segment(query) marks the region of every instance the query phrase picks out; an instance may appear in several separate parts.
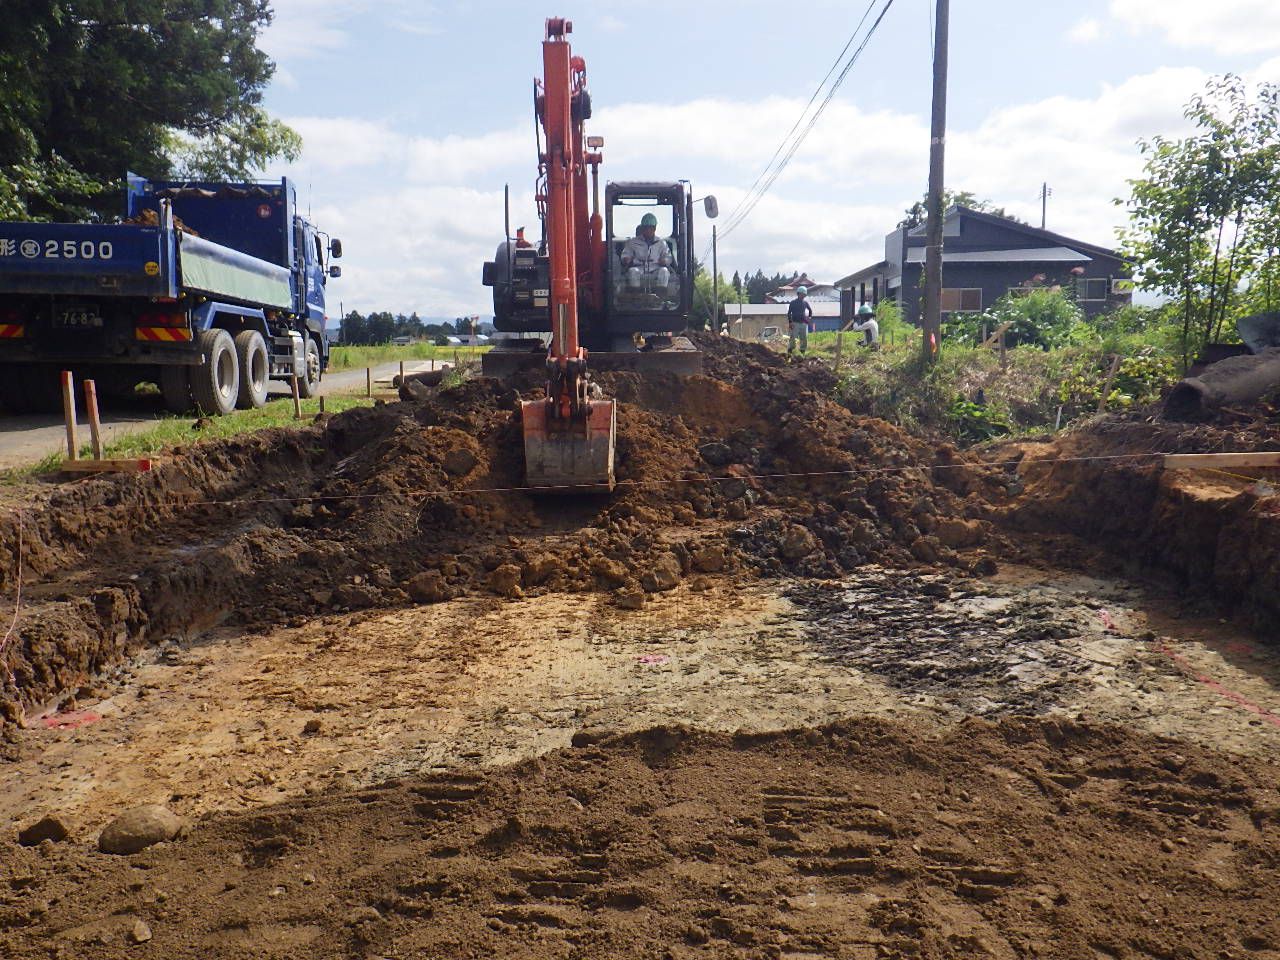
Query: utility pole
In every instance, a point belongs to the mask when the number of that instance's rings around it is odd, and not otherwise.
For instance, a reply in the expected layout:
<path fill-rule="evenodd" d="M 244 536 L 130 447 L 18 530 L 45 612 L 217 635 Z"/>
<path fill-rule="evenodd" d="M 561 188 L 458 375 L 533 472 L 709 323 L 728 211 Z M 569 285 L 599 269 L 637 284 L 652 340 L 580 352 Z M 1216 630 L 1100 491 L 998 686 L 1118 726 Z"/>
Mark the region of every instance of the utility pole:
<path fill-rule="evenodd" d="M 936 361 L 940 342 L 943 238 L 943 209 L 948 53 L 949 0 L 936 0 L 936 16 L 929 182 L 927 204 L 927 232 L 925 254 L 925 278 L 923 314 L 923 355 L 925 362 L 931 364 Z"/>
<path fill-rule="evenodd" d="M 1047 200 L 1052 195 L 1052 191 L 1046 181 L 1042 186 L 1042 190 L 1040 196 L 1042 203 L 1042 216 L 1041 229 L 1046 229 L 1047 219 Z"/>
<path fill-rule="evenodd" d="M 711 321 L 711 332 L 720 333 L 718 315 L 718 272 L 717 229 L 713 223 L 712 230 L 712 293 L 713 309 Z"/>

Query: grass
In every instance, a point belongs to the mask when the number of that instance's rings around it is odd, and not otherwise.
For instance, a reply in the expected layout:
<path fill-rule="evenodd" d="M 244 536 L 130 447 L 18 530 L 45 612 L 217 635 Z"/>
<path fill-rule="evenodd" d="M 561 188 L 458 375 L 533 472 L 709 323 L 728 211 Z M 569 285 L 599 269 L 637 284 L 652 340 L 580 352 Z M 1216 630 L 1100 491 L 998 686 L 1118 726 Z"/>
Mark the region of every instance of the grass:
<path fill-rule="evenodd" d="M 204 418 L 200 431 L 193 430 L 194 415 L 172 415 L 159 419 L 154 426 L 123 435 L 104 444 L 103 457 L 110 459 L 133 459 L 157 456 L 168 451 L 274 427 L 308 426 L 319 409 L 319 398 L 301 400 L 303 419 L 294 419 L 292 398 L 272 400 L 262 408 L 236 411 L 224 417 Z M 0 471 L 0 483 L 15 483 L 58 471 L 65 455 L 59 451 L 31 464 Z M 359 396 L 325 397 L 326 412 L 337 413 L 354 407 L 372 405 L 373 399 Z M 85 444 L 80 449 L 81 458 L 92 457 L 91 446 Z"/>
<path fill-rule="evenodd" d="M 873 351 L 862 348 L 861 337 L 845 336 L 838 399 L 857 413 L 879 417 L 910 430 L 945 434 L 964 444 L 999 435 L 1035 435 L 1095 415 L 1113 352 L 1126 358 L 1121 377 L 1115 381 L 1106 408 L 1112 411 L 1155 400 L 1177 378 L 1161 347 L 1139 337 L 1109 338 L 1047 351 L 1027 346 L 1008 350 L 1006 367 L 1002 369 L 998 350 L 945 342 L 933 368 L 923 366 L 919 331 Z M 835 349 L 835 334 L 816 334 L 809 337 L 810 353 L 832 361 Z M 1133 376 L 1122 375 L 1132 365 Z"/>
<path fill-rule="evenodd" d="M 459 361 L 474 360 L 489 350 L 489 346 L 465 347 L 443 346 L 420 342 L 403 346 L 392 344 L 365 346 L 333 346 L 330 352 L 329 371 L 337 371 L 369 367 L 401 361 L 440 360 L 452 362 L 456 356 Z"/>

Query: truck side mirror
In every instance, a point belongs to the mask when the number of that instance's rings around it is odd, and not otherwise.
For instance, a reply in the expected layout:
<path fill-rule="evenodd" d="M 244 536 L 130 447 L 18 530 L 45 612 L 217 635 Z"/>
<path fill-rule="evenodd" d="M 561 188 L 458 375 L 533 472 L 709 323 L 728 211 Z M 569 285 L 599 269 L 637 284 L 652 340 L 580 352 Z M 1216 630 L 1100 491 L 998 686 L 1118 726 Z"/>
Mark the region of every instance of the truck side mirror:
<path fill-rule="evenodd" d="M 329 276 L 333 278 L 340 278 L 342 275 L 342 268 L 337 265 L 332 265 L 329 269 Z"/>
<path fill-rule="evenodd" d="M 341 240 L 335 238 L 330 241 L 329 247 L 331 257 L 335 259 L 340 259 L 342 256 L 342 244 Z"/>
<path fill-rule="evenodd" d="M 704 211 L 706 215 L 709 219 L 714 219 L 718 217 L 719 210 L 717 198 L 712 195 L 708 195 L 703 199 Z"/>

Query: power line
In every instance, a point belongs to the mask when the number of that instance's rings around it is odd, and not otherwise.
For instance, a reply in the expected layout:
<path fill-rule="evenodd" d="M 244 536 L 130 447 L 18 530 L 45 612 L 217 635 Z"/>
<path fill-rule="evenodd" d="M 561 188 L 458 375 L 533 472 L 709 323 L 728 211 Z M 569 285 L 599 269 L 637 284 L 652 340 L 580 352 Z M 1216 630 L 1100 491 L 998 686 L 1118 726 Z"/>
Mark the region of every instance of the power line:
<path fill-rule="evenodd" d="M 835 73 L 872 11 L 877 0 L 870 0 L 860 20 L 826 74 L 813 93 L 788 132 L 782 139 L 762 171 L 748 188 L 744 197 L 725 220 L 731 221 L 746 200 L 759 184 L 802 122 L 809 109 L 813 105 L 831 77 Z"/>
<path fill-rule="evenodd" d="M 844 64 L 827 91 L 826 95 L 798 135 L 792 138 L 792 134 L 803 121 L 807 106 L 780 145 L 774 156 L 748 192 L 747 196 L 735 208 L 719 237 L 725 237 L 745 220 L 781 174 L 814 127 L 874 35 L 895 0 L 885 0 L 883 7 L 858 46 Z M 875 2 L 871 5 L 844 50 L 851 46 Z M 781 160 L 775 163 L 779 153 L 783 153 Z M 828 82 L 824 77 L 823 86 Z"/>

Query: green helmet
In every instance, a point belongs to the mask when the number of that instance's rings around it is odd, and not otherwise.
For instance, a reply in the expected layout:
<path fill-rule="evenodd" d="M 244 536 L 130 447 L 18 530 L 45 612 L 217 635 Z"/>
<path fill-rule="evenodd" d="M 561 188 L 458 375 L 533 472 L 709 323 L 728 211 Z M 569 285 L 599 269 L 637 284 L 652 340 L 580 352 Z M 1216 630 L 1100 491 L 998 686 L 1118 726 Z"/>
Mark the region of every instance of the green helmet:
<path fill-rule="evenodd" d="M 807 288 L 804 286 L 799 286 L 796 291 L 798 296 L 807 296 Z"/>
<path fill-rule="evenodd" d="M 869 304 L 864 303 L 859 308 L 857 312 L 859 316 L 867 316 L 874 315 L 875 309 Z"/>
<path fill-rule="evenodd" d="M 646 213 L 642 218 L 640 224 L 642 228 L 652 227 L 657 229 L 658 223 L 657 217 L 651 213 Z"/>

